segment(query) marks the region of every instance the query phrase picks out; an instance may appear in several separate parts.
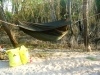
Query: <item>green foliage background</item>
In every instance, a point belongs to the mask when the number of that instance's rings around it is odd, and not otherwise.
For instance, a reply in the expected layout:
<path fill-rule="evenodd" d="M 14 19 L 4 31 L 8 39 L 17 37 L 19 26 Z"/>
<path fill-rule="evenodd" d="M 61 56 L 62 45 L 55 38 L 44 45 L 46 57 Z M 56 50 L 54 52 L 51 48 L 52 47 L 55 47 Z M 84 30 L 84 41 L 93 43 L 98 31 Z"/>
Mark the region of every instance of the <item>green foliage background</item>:
<path fill-rule="evenodd" d="M 59 20 L 64 18 L 67 17 L 68 19 L 68 0 L 51 0 L 51 3 L 50 0 L 2 0 L 1 4 L 3 7 L 5 11 L 6 17 L 8 22 L 17 24 L 17 20 L 25 21 L 29 22 L 38 23 L 36 22 L 43 23 L 54 21 L 53 18 L 54 16 L 55 20 Z M 93 16 L 94 17 L 90 18 L 89 19 L 89 24 L 88 28 L 89 28 L 90 39 L 93 39 L 97 37 L 100 37 L 100 24 L 99 26 L 100 20 L 99 20 L 100 18 L 98 14 L 98 16 L 94 16 L 93 15 L 100 13 L 100 0 L 89 0 L 88 4 L 89 4 L 88 10 L 89 12 L 89 17 L 92 16 Z M 71 5 L 71 10 L 72 24 L 73 24 L 72 26 L 73 30 L 75 33 L 75 38 L 77 39 L 79 34 L 77 33 L 79 33 L 78 24 L 74 24 L 76 21 L 84 19 L 83 18 L 83 0 L 71 0 L 72 4 Z M 6 7 L 6 10 L 4 6 L 7 1 L 12 3 L 12 7 L 11 12 L 7 11 L 8 7 Z M 70 35 L 66 35 L 64 39 L 63 41 L 63 39 L 61 40 L 62 42 L 66 42 L 66 41 L 69 36 Z M 19 34 L 17 33 L 19 32 L 15 33 L 15 34 Z M 13 27 L 12 28 L 13 30 Z"/>

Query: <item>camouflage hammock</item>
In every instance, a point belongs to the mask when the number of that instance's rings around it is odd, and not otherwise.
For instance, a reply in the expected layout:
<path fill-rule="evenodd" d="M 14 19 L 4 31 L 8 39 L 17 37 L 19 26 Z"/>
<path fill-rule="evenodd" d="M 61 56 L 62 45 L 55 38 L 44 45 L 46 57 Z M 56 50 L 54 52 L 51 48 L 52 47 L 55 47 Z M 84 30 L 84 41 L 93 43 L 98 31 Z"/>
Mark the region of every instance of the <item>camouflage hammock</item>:
<path fill-rule="evenodd" d="M 65 20 L 60 20 L 58 21 L 46 23 L 38 23 L 24 22 L 20 22 L 19 20 L 19 26 L 22 31 L 27 34 L 37 39 L 45 41 L 51 41 L 60 40 L 63 36 L 67 34 L 68 30 L 67 25 L 71 23 L 69 20 L 68 22 Z"/>

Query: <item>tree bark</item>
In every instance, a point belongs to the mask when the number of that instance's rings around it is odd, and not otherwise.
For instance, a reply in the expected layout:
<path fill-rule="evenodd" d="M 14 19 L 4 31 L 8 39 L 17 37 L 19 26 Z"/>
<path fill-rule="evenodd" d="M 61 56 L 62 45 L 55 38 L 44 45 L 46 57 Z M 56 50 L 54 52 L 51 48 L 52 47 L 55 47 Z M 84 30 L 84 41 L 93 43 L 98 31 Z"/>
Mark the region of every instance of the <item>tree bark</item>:
<path fill-rule="evenodd" d="M 16 46 L 17 48 L 18 43 L 12 34 L 12 33 L 7 24 L 2 22 L 2 26 L 5 31 L 9 37 L 11 42 L 15 48 Z M 0 6 L 0 20 L 2 20 L 6 22 L 6 18 L 4 14 L 3 8 Z"/>
<path fill-rule="evenodd" d="M 84 41 L 85 49 L 88 51 L 92 51 L 88 48 L 90 48 L 89 44 L 88 31 L 88 24 L 89 26 L 88 21 L 88 0 L 83 0 L 83 18 L 84 30 Z"/>

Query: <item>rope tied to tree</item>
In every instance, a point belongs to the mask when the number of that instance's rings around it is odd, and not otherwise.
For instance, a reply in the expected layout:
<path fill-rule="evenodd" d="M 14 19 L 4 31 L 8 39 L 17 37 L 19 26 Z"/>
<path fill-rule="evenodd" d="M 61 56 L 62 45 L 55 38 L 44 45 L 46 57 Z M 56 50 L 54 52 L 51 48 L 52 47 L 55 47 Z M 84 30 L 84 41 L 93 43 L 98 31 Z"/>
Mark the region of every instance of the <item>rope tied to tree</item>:
<path fill-rule="evenodd" d="M 6 23 L 6 24 L 18 27 L 20 25 L 16 24 L 15 24 L 8 22 L 1 20 L 0 21 L 1 22 Z M 1 25 L 0 28 L 2 25 L 1 23 Z"/>

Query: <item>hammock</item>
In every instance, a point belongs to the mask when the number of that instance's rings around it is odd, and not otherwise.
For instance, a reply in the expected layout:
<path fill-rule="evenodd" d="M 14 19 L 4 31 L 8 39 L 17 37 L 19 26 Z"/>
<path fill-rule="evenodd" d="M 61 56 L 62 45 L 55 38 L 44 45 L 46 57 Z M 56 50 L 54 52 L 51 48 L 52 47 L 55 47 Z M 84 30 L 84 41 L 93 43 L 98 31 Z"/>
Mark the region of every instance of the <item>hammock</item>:
<path fill-rule="evenodd" d="M 68 30 L 67 25 L 71 23 L 69 20 L 68 22 L 65 20 L 60 20 L 58 21 L 46 23 L 38 23 L 24 22 L 19 21 L 19 26 L 22 31 L 27 34 L 37 39 L 45 41 L 51 41 L 60 40 L 63 36 L 67 34 Z"/>

